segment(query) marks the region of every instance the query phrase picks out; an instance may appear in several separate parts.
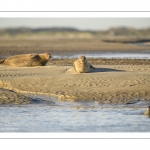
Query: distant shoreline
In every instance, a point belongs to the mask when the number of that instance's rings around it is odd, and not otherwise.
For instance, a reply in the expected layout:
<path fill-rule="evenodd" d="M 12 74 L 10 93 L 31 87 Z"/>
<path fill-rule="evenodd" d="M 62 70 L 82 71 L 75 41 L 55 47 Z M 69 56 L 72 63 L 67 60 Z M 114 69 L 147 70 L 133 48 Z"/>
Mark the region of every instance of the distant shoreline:
<path fill-rule="evenodd" d="M 145 53 L 150 50 L 150 44 L 148 43 L 144 44 L 144 42 L 140 44 L 132 44 L 117 42 L 104 42 L 103 39 L 99 38 L 64 38 L 66 37 L 60 38 L 42 38 L 40 39 L 36 38 L 31 39 L 29 35 L 28 39 L 16 39 L 12 37 L 11 39 L 0 39 L 0 57 L 7 56 L 5 57 L 9 56 L 21 54 L 35 53 L 39 53 L 50 52 L 53 57 L 53 55 L 64 56 L 68 56 L 72 55 L 81 54 L 105 53 Z M 126 37 L 126 40 L 131 41 L 129 37 Z M 119 37 L 115 37 L 117 41 L 117 38 L 119 41 Z M 106 38 L 109 39 L 109 38 L 110 37 Z"/>

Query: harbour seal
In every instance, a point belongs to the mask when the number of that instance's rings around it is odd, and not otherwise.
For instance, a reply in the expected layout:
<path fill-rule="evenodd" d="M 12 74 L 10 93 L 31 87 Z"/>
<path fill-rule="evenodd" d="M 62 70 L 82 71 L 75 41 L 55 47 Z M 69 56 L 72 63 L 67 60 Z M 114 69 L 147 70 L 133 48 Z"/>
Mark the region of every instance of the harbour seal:
<path fill-rule="evenodd" d="M 144 113 L 145 115 L 149 115 L 150 117 L 150 106 L 148 106 L 148 107 Z"/>
<path fill-rule="evenodd" d="M 91 71 L 91 69 L 97 69 L 91 65 L 87 60 L 85 56 L 80 56 L 79 59 L 77 59 L 74 63 L 74 68 L 76 72 L 81 73 L 87 73 Z"/>
<path fill-rule="evenodd" d="M 8 65 L 14 67 L 31 67 L 38 66 L 42 66 L 46 65 L 46 64 L 51 57 L 51 54 L 47 52 L 46 53 L 40 54 L 29 54 L 17 55 L 2 59 L 1 61 L 0 59 L 0 64 L 3 64 Z"/>

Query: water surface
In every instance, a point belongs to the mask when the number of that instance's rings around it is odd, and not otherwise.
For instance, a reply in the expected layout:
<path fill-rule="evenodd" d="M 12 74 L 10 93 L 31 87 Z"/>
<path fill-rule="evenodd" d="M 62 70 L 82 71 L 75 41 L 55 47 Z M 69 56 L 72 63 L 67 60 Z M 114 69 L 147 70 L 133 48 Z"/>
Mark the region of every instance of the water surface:
<path fill-rule="evenodd" d="M 123 52 L 121 53 L 117 52 L 119 53 L 113 52 L 109 52 L 101 53 L 103 52 L 97 53 L 99 52 L 89 53 L 85 52 L 87 53 L 70 54 L 69 56 L 69 54 L 67 55 L 54 55 L 53 58 L 59 58 L 57 59 L 62 58 L 78 58 L 83 55 L 87 57 L 88 58 L 102 58 L 109 59 L 113 58 L 118 59 L 150 59 L 150 50 L 147 50 L 147 51 L 139 53 L 123 53 Z"/>
<path fill-rule="evenodd" d="M 135 104 L 125 105 L 118 105 L 98 104 L 94 102 L 68 102 L 60 101 L 55 97 L 47 97 L 40 96 L 34 97 L 37 101 L 40 98 L 49 101 L 53 103 L 38 103 L 27 105 L 0 105 L 0 132 L 150 132 L 150 117 L 143 114 L 147 106 L 150 105 L 150 102 L 139 101 L 139 102 Z"/>

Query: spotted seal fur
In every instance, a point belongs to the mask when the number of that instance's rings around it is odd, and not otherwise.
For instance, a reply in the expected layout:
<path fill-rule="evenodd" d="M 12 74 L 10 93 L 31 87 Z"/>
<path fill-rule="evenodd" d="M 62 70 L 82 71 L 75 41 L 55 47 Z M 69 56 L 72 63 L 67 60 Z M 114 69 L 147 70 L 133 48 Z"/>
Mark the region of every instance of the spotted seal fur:
<path fill-rule="evenodd" d="M 31 67 L 38 66 L 42 66 L 46 65 L 46 64 L 49 60 L 51 58 L 51 54 L 47 52 L 46 53 L 38 54 L 28 54 L 16 55 L 0 60 L 0 64 L 3 64 L 8 65 L 12 67 Z"/>

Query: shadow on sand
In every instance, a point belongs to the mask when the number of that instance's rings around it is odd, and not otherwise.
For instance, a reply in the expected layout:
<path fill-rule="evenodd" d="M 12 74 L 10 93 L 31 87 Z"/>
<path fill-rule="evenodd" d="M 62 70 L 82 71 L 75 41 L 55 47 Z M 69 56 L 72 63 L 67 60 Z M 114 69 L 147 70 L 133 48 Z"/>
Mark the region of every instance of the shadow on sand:
<path fill-rule="evenodd" d="M 125 72 L 125 70 L 121 70 L 109 68 L 95 68 L 97 69 L 93 69 L 92 68 L 91 73 L 98 72 Z"/>
<path fill-rule="evenodd" d="M 97 69 L 93 69 L 88 73 L 95 73 L 98 72 L 96 73 L 101 72 L 125 72 L 125 70 L 121 70 L 109 68 L 95 68 Z M 73 69 L 75 68 L 69 68 L 71 69 L 66 69 L 66 70 L 67 73 L 80 74 L 78 73 Z"/>

